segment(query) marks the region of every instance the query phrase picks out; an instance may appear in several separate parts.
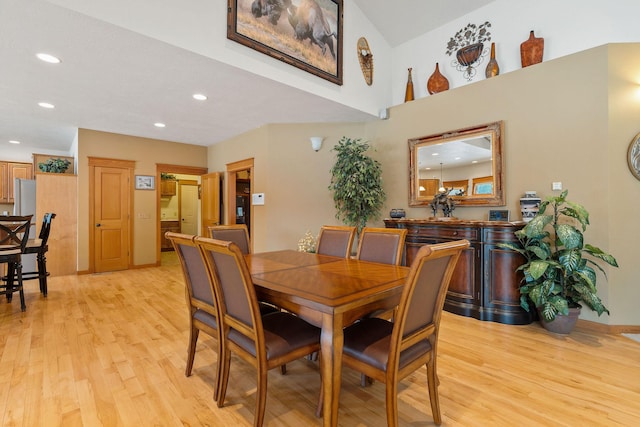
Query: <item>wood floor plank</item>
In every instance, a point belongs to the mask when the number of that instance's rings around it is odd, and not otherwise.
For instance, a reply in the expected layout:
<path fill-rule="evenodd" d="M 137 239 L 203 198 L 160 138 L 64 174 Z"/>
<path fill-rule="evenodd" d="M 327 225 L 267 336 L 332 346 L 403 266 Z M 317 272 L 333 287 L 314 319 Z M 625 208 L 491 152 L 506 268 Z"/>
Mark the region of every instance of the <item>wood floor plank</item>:
<path fill-rule="evenodd" d="M 4 426 L 253 426 L 256 384 L 255 371 L 241 360 L 233 357 L 226 405 L 220 409 L 212 399 L 216 359 L 215 340 L 202 333 L 197 348 L 192 377 L 184 377 L 188 334 L 188 319 L 181 273 L 177 265 L 93 275 L 50 277 L 48 298 L 41 297 L 35 280 L 25 283 L 27 311 L 22 314 L 17 297 L 11 304 L 0 298 L 0 424 Z M 610 335 L 578 329 L 566 337 L 551 335 L 536 324 L 514 327 L 443 313 L 438 364 L 443 425 L 460 426 L 631 426 L 640 425 L 640 343 L 620 335 Z M 321 424 L 314 414 L 320 386 L 317 362 L 301 360 L 289 364 L 286 376 L 275 370 L 269 373 L 265 426 L 304 426 Z M 339 418 L 340 426 L 385 426 L 384 387 L 380 382 L 362 389 L 359 374 L 345 368 L 343 376 Z M 433 426 L 424 369 L 404 379 L 399 389 L 400 426 Z"/>

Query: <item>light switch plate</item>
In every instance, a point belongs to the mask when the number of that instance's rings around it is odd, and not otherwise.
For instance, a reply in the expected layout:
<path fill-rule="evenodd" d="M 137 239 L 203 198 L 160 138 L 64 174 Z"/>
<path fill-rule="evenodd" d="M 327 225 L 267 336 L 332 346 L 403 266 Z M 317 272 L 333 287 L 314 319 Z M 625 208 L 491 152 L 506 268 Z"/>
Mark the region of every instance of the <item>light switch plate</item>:
<path fill-rule="evenodd" d="M 562 183 L 560 182 L 552 182 L 552 190 L 562 190 Z"/>
<path fill-rule="evenodd" d="M 264 193 L 256 193 L 252 194 L 252 204 L 255 205 L 264 205 L 265 200 L 265 196 Z"/>

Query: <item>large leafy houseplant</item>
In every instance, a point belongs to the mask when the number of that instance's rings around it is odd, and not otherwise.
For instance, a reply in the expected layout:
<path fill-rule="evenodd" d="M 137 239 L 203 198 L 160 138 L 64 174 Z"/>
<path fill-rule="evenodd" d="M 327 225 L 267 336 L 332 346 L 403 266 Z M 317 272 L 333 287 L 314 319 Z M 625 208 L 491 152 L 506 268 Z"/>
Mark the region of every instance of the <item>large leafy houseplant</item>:
<path fill-rule="evenodd" d="M 337 152 L 337 160 L 331 170 L 331 182 L 328 188 L 332 191 L 336 210 L 336 217 L 348 225 L 357 227 L 358 235 L 368 220 L 378 217 L 386 197 L 382 184 L 382 171 L 380 163 L 365 154 L 369 147 L 367 143 L 357 139 L 342 137 L 332 150 Z"/>
<path fill-rule="evenodd" d="M 593 267 L 599 269 L 606 277 L 606 273 L 596 261 L 601 260 L 614 267 L 618 266 L 616 259 L 599 248 L 585 243 L 583 233 L 589 224 L 589 214 L 583 206 L 566 200 L 568 191 L 564 190 L 560 196 L 549 197 L 541 203 L 538 214 L 520 230 L 514 233 L 521 244 L 500 244 L 522 254 L 527 261 L 517 269 L 525 274 L 520 287 L 520 303 L 525 310 L 530 311 L 530 302 L 537 308 L 545 321 L 553 321 L 557 315 L 568 315 L 570 307 L 580 307 L 582 302 L 600 315 L 609 312 L 597 294 L 596 283 L 596 272 Z"/>

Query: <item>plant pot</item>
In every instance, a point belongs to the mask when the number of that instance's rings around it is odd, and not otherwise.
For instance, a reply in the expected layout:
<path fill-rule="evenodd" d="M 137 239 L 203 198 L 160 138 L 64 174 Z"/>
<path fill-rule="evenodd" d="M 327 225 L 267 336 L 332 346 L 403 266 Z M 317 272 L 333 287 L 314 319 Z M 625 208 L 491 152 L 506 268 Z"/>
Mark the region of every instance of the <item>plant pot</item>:
<path fill-rule="evenodd" d="M 577 307 L 578 308 L 569 308 L 569 315 L 565 315 L 557 314 L 553 321 L 546 321 L 540 311 L 538 307 L 538 311 L 540 322 L 545 329 L 553 333 L 563 335 L 568 335 L 574 328 L 580 314 L 581 308 Z"/>
<path fill-rule="evenodd" d="M 483 50 L 483 43 L 477 43 L 470 45 L 459 49 L 456 54 L 456 57 L 459 63 L 465 66 L 469 66 L 477 61 L 479 57 Z"/>

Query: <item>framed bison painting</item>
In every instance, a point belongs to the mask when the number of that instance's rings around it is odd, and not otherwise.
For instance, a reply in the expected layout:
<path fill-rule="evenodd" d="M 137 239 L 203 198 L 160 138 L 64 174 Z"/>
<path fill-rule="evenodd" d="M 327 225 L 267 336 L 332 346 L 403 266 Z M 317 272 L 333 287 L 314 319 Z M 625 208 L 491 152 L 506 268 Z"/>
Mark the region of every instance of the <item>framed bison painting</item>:
<path fill-rule="evenodd" d="M 227 38 L 342 86 L 342 24 L 343 0 L 228 0 L 228 19 Z"/>

